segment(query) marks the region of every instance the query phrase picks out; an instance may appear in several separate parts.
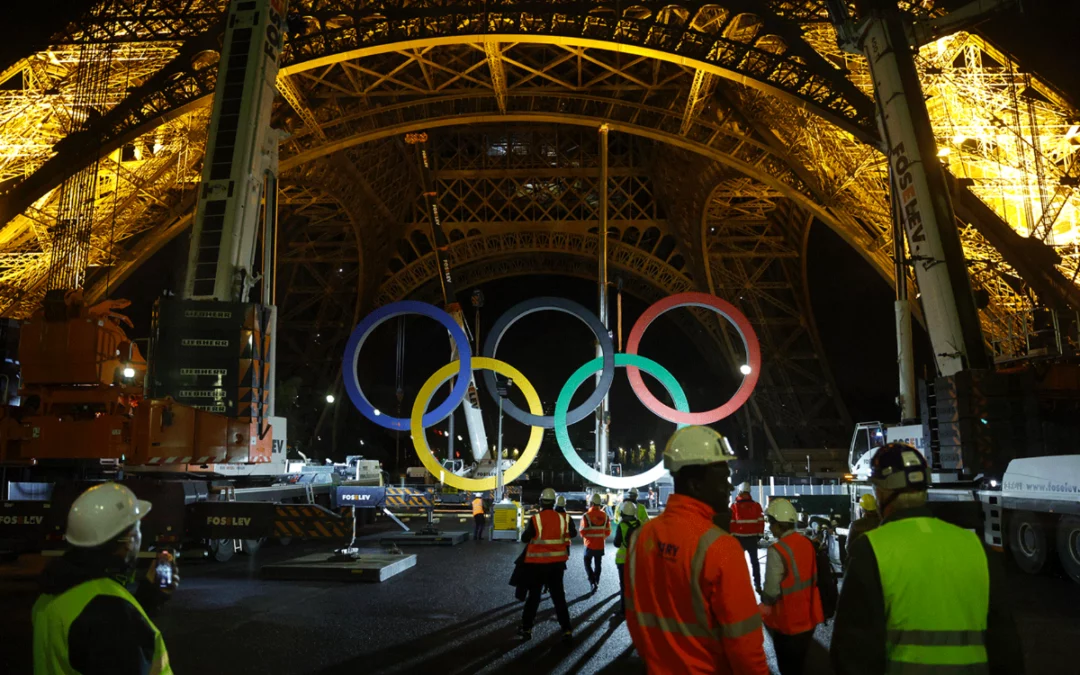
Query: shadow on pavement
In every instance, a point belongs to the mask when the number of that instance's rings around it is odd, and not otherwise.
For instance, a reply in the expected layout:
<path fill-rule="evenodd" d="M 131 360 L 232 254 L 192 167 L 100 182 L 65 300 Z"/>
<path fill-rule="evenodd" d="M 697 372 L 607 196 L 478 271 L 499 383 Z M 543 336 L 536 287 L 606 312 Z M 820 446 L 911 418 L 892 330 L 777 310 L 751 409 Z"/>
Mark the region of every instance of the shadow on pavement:
<path fill-rule="evenodd" d="M 438 672 L 448 675 L 477 673 L 499 661 L 498 671 L 511 670 L 517 673 L 550 673 L 572 654 L 577 647 L 610 624 L 617 609 L 618 594 L 614 593 L 604 599 L 586 594 L 567 602 L 570 607 L 589 600 L 595 600 L 595 605 L 573 618 L 574 642 L 563 642 L 561 632 L 556 628 L 547 638 L 538 636 L 548 628 L 542 624 L 555 619 L 554 608 L 549 606 L 537 613 L 535 636 L 531 641 L 522 641 L 517 636 L 519 621 L 514 617 L 522 611 L 523 603 L 513 602 L 409 641 L 357 657 L 320 671 L 329 675 L 352 675 L 357 672 L 384 673 Z M 579 658 L 568 672 L 578 672 L 603 642 L 599 642 Z M 614 625 L 603 634 L 602 639 L 609 637 L 614 630 Z"/>

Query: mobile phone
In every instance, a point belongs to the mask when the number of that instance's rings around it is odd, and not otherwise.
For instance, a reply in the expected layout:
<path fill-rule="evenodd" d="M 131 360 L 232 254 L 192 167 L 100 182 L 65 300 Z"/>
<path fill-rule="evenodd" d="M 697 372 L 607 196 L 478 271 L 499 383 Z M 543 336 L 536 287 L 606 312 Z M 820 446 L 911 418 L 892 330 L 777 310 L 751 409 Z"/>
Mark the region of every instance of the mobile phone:
<path fill-rule="evenodd" d="M 160 588 L 166 588 L 170 586 L 172 582 L 172 567 L 170 563 L 166 561 L 162 561 L 157 564 L 156 571 L 156 578 Z"/>

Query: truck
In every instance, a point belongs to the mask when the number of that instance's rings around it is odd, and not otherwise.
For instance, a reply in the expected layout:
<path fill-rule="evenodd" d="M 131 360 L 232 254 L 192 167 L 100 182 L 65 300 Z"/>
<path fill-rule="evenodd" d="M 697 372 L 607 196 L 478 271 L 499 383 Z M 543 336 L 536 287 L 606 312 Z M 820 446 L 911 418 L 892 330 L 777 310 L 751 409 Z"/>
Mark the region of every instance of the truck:
<path fill-rule="evenodd" d="M 13 543 L 17 551 L 60 547 L 69 504 L 89 485 L 107 480 L 121 481 L 155 506 L 142 525 L 148 549 L 203 542 L 219 560 L 253 547 L 267 535 L 346 531 L 325 508 L 279 509 L 278 504 L 289 501 L 315 502 L 317 496 L 329 495 L 334 469 L 287 459 L 286 422 L 274 412 L 276 306 L 275 301 L 276 210 L 279 136 L 270 123 L 289 0 L 232 1 L 229 6 L 183 289 L 179 296 L 164 295 L 155 304 L 147 354 L 126 334 L 133 324 L 123 313 L 129 301 L 112 299 L 88 305 L 81 289 L 86 270 L 74 269 L 86 256 L 72 255 L 52 261 L 43 305 L 19 326 L 18 354 L 4 353 L 5 361 L 19 363 L 17 395 L 9 398 L 10 374 L 0 414 L 0 515 L 0 539 Z M 55 244 L 53 250 L 91 245 L 77 238 Z"/>
<path fill-rule="evenodd" d="M 1021 570 L 1034 575 L 1045 571 L 1055 558 L 1070 579 L 1080 584 L 1080 386 L 1080 356 L 1049 358 L 1045 356 L 991 371 L 968 371 L 921 386 L 922 422 L 890 424 L 867 422 L 856 425 L 849 451 L 852 511 L 860 496 L 868 491 L 873 450 L 887 443 L 902 442 L 921 450 L 931 467 L 931 484 L 928 494 L 931 509 L 942 517 L 977 531 L 988 546 L 1008 551 Z"/>

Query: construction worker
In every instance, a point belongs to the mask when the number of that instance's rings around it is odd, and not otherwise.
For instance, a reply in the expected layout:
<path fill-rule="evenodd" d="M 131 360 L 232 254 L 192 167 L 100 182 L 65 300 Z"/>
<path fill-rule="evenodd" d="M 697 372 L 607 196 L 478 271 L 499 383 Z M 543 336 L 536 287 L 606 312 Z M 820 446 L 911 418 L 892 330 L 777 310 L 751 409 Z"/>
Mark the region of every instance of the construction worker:
<path fill-rule="evenodd" d="M 741 545 L 719 525 L 728 526 L 731 485 L 728 462 L 735 457 L 726 440 L 712 429 L 702 426 L 687 426 L 676 431 L 668 441 L 663 454 L 664 465 L 674 477 L 674 490 L 663 513 L 641 526 L 629 543 L 626 566 L 627 599 L 625 616 L 634 644 L 651 673 L 707 673 L 749 675 L 765 675 L 769 672 L 763 648 L 761 620 Z"/>
<path fill-rule="evenodd" d="M 637 506 L 630 502 L 625 502 L 622 506 L 621 518 L 616 529 L 614 544 L 617 548 L 616 557 L 616 563 L 620 584 L 620 612 L 625 615 L 626 607 L 626 577 L 624 571 L 627 549 L 631 536 L 641 525 L 637 519 Z"/>
<path fill-rule="evenodd" d="M 743 482 L 739 487 L 738 494 L 731 506 L 731 532 L 740 543 L 750 559 L 750 567 L 753 577 L 755 589 L 760 596 L 762 592 L 759 552 L 759 543 L 764 533 L 764 517 L 761 506 L 750 495 L 750 486 L 749 482 Z"/>
<path fill-rule="evenodd" d="M 179 583 L 179 576 L 171 556 L 161 554 L 133 595 L 128 589 L 134 583 L 137 558 L 141 545 L 140 521 L 152 509 L 149 502 L 137 499 L 129 488 L 115 483 L 104 483 L 88 489 L 75 500 L 69 511 L 65 537 L 70 547 L 63 556 L 47 567 L 41 579 L 42 594 L 32 609 L 34 668 L 35 675 L 102 674 L 172 674 L 162 636 L 147 614 L 168 599 Z"/>
<path fill-rule="evenodd" d="M 850 564 L 850 555 L 854 542 L 860 537 L 879 526 L 881 522 L 880 516 L 877 510 L 877 503 L 873 494 L 867 493 L 860 496 L 859 505 L 862 515 L 851 524 L 846 542 L 847 558 L 846 564 Z"/>
<path fill-rule="evenodd" d="M 569 517 L 554 510 L 557 497 L 553 488 L 546 488 L 541 492 L 540 502 L 541 510 L 532 516 L 522 535 L 522 541 L 527 542 L 523 573 L 527 580 L 528 589 L 519 636 L 526 640 L 531 638 L 534 619 L 539 606 L 543 589 L 548 589 L 565 640 L 572 640 L 572 630 L 563 584 L 563 577 L 569 555 L 567 542 L 577 534 L 574 523 Z"/>
<path fill-rule="evenodd" d="M 766 510 L 771 532 L 778 540 L 769 547 L 767 554 L 765 588 L 761 595 L 763 620 L 771 635 L 775 649 L 780 675 L 801 675 L 815 627 L 824 621 L 821 599 L 817 586 L 817 553 L 814 543 L 795 529 L 799 514 L 787 499 L 773 499 Z"/>
<path fill-rule="evenodd" d="M 646 506 L 638 503 L 639 494 L 637 488 L 631 488 L 627 493 L 623 504 L 628 503 L 633 503 L 636 508 L 637 519 L 640 525 L 646 523 L 649 519 L 649 517 Z M 621 519 L 622 510 L 620 506 L 618 513 Z"/>
<path fill-rule="evenodd" d="M 485 526 L 485 516 L 483 500 L 481 493 L 474 493 L 474 498 L 471 503 L 472 509 L 472 513 L 474 520 L 474 539 L 480 542 L 483 538 L 482 534 Z"/>
<path fill-rule="evenodd" d="M 837 675 L 881 675 L 887 673 L 984 673 L 988 675 L 1023 674 L 1024 666 L 1020 644 L 1007 598 L 1004 569 L 998 554 L 987 551 L 977 534 L 933 517 L 927 506 L 929 468 L 923 456 L 911 446 L 894 442 L 876 450 L 871 462 L 871 478 L 883 523 L 854 542 L 839 602 L 830 650 Z"/>
<path fill-rule="evenodd" d="M 602 569 L 602 562 L 606 544 L 606 540 L 611 534 L 611 522 L 606 513 L 600 508 L 602 501 L 598 494 L 594 494 L 591 500 L 591 506 L 582 517 L 579 530 L 585 542 L 584 562 L 592 593 L 597 592 Z"/>

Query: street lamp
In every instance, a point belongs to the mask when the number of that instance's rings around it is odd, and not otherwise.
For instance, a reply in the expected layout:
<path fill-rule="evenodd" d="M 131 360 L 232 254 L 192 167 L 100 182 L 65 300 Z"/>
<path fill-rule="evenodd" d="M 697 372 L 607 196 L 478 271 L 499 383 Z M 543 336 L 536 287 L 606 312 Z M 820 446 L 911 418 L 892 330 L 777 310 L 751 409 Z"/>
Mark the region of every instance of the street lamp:
<path fill-rule="evenodd" d="M 327 394 L 325 398 L 327 403 L 334 403 L 335 399 L 334 395 L 332 394 Z"/>

